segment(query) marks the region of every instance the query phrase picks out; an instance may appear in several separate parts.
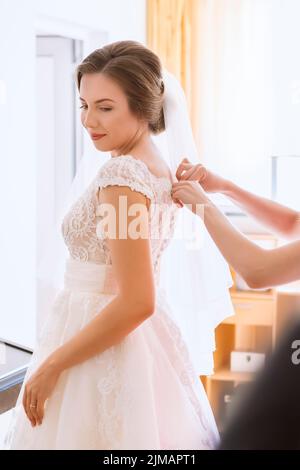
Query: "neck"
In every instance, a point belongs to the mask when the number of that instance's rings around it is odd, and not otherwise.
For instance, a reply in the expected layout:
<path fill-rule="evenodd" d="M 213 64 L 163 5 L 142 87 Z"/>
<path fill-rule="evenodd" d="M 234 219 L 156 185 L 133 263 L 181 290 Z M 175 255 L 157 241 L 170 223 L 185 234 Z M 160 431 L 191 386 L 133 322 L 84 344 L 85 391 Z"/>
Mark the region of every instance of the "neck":
<path fill-rule="evenodd" d="M 146 162 L 148 156 L 152 155 L 154 152 L 157 153 L 156 147 L 154 145 L 149 132 L 146 131 L 139 136 L 139 137 L 132 145 L 128 145 L 124 148 L 119 150 L 115 150 L 111 152 L 111 156 L 116 157 L 122 155 L 129 154 L 138 159 L 145 160 Z"/>

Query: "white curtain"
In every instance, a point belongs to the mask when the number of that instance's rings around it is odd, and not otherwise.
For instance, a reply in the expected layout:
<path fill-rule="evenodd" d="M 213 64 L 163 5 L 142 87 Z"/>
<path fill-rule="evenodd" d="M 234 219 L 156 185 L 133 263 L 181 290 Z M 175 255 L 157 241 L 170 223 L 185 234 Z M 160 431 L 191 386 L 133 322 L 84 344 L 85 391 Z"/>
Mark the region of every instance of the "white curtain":
<path fill-rule="evenodd" d="M 269 0 L 200 0 L 199 16 L 194 20 L 198 30 L 198 43 L 195 75 L 199 84 L 195 107 L 198 116 L 195 136 L 202 161 L 210 168 L 225 176 L 229 177 L 246 188 L 266 196 L 270 195 L 270 158 L 271 101 L 270 73 L 271 68 L 270 15 L 272 4 Z"/>

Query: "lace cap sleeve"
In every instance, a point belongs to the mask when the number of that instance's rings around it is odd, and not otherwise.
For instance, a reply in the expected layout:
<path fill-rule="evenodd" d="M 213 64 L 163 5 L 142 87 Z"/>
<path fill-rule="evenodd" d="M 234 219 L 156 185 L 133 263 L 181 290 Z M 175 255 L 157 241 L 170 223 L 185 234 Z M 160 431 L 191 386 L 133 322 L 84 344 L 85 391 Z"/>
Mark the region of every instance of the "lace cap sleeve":
<path fill-rule="evenodd" d="M 154 198 L 154 194 L 149 173 L 144 163 L 132 157 L 124 156 L 119 157 L 113 157 L 100 169 L 98 181 L 98 186 L 100 189 L 109 186 L 125 186 L 129 187 L 134 191 L 140 192 L 152 201 Z"/>

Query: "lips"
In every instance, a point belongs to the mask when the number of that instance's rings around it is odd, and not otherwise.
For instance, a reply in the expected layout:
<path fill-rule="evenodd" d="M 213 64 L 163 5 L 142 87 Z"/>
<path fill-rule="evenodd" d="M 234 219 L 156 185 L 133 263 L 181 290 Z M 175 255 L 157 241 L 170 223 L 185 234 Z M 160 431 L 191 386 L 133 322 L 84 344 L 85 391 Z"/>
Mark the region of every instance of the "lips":
<path fill-rule="evenodd" d="M 93 133 L 92 132 L 91 137 L 102 137 L 107 134 L 95 134 Z"/>
<path fill-rule="evenodd" d="M 105 136 L 107 134 L 91 134 L 91 138 L 94 140 L 97 140 Z"/>

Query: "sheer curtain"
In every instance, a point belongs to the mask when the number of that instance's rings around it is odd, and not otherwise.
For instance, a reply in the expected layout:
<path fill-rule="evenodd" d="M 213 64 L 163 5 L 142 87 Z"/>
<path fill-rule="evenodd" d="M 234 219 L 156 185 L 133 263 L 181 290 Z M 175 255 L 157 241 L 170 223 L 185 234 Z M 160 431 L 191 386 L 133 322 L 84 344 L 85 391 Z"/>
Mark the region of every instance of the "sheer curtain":
<path fill-rule="evenodd" d="M 186 93 L 192 125 L 200 159 L 212 169 L 236 181 L 244 187 L 270 197 L 271 183 L 271 164 L 272 94 L 272 9 L 275 0 L 148 0 L 147 21 L 147 45 L 158 53 L 166 67 L 179 78 Z"/>
<path fill-rule="evenodd" d="M 199 0 L 198 17 L 193 19 L 198 31 L 197 46 L 193 72 L 198 85 L 197 93 L 194 97 L 194 131 L 200 157 L 207 166 L 225 176 L 229 177 L 245 187 L 266 196 L 270 196 L 270 156 L 271 150 L 270 141 L 272 117 L 271 94 L 271 15 L 272 2 L 268 0 Z"/>

